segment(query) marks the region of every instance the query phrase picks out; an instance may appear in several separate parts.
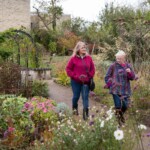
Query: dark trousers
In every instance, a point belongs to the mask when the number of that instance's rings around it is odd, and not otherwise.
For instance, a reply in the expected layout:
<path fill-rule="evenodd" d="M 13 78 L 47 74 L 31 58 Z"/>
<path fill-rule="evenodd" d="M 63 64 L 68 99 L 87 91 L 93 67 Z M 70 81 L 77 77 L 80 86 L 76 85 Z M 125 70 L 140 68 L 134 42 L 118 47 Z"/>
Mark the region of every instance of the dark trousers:
<path fill-rule="evenodd" d="M 72 91 L 73 91 L 72 106 L 74 108 L 78 108 L 78 103 L 80 96 L 80 94 L 82 94 L 83 108 L 83 109 L 87 109 L 89 106 L 89 98 L 88 100 L 89 94 L 89 86 L 86 84 L 79 83 L 74 80 L 71 80 Z"/>
<path fill-rule="evenodd" d="M 129 103 L 128 97 L 126 96 L 127 97 L 123 96 L 125 97 L 115 94 L 112 94 L 114 100 L 115 108 L 117 109 L 121 109 L 123 113 L 124 112 L 127 110 Z"/>

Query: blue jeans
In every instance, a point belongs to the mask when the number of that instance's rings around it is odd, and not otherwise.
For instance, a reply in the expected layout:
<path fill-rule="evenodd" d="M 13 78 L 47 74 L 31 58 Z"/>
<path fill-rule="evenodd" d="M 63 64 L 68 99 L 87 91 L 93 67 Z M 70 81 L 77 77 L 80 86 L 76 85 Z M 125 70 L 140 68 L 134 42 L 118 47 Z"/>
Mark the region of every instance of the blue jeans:
<path fill-rule="evenodd" d="M 127 110 L 129 102 L 128 97 L 124 97 L 123 99 L 120 98 L 122 97 L 116 94 L 112 94 L 114 100 L 115 108 L 117 109 L 121 109 L 123 113 L 124 112 Z"/>
<path fill-rule="evenodd" d="M 78 108 L 78 103 L 80 96 L 80 94 L 82 94 L 83 108 L 85 109 L 89 107 L 89 98 L 88 100 L 89 94 L 89 86 L 85 84 L 79 83 L 74 80 L 71 80 L 72 91 L 73 91 L 72 106 L 74 108 Z"/>

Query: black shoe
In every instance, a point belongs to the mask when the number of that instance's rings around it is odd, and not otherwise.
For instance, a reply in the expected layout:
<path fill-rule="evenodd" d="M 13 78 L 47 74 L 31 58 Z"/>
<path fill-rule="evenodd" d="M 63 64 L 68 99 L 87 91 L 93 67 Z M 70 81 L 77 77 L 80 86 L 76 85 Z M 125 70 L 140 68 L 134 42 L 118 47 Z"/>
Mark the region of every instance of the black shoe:
<path fill-rule="evenodd" d="M 73 115 L 79 115 L 78 110 L 78 108 L 74 108 L 72 109 L 73 111 Z"/>
<path fill-rule="evenodd" d="M 124 113 L 121 111 L 120 114 L 120 121 L 123 123 L 125 123 Z"/>
<path fill-rule="evenodd" d="M 86 120 L 88 119 L 89 115 L 89 109 L 87 108 L 85 109 L 83 109 L 83 119 Z"/>
<path fill-rule="evenodd" d="M 115 113 L 119 126 L 122 126 L 125 122 L 124 114 L 120 109 L 116 109 L 116 113 Z"/>

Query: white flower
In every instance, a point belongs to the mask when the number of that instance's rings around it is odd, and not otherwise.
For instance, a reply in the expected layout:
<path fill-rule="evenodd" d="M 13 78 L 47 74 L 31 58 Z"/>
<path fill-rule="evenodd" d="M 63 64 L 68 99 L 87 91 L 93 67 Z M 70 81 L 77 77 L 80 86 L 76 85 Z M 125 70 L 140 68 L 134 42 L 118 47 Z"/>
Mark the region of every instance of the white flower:
<path fill-rule="evenodd" d="M 133 132 L 131 131 L 133 130 L 129 130 L 129 133 Z"/>
<path fill-rule="evenodd" d="M 104 121 L 102 121 L 100 125 L 101 128 L 105 127 L 104 126 Z"/>
<path fill-rule="evenodd" d="M 77 130 L 72 126 L 71 125 L 71 129 L 75 131 Z"/>
<path fill-rule="evenodd" d="M 69 120 L 67 121 L 68 125 L 71 125 L 71 121 Z"/>
<path fill-rule="evenodd" d="M 112 119 L 113 115 L 111 113 L 106 119 L 107 122 L 109 120 Z"/>
<path fill-rule="evenodd" d="M 99 118 L 99 122 L 102 122 L 101 118 L 100 120 Z"/>
<path fill-rule="evenodd" d="M 147 128 L 145 125 L 141 124 L 137 127 L 140 129 L 142 129 L 146 130 Z"/>
<path fill-rule="evenodd" d="M 89 120 L 91 121 L 92 120 L 92 116 L 90 114 Z"/>
<path fill-rule="evenodd" d="M 117 141 L 118 140 L 122 140 L 124 136 L 124 134 L 122 130 L 118 129 L 114 132 L 114 135 Z"/>
<path fill-rule="evenodd" d="M 62 112 L 60 112 L 59 114 L 60 118 L 62 116 Z"/>
<path fill-rule="evenodd" d="M 75 139 L 73 140 L 75 144 L 78 144 L 77 140 Z"/>
<path fill-rule="evenodd" d="M 58 120 L 57 122 L 58 126 L 60 123 Z"/>
<path fill-rule="evenodd" d="M 45 121 L 48 121 L 48 118 L 46 118 Z"/>
<path fill-rule="evenodd" d="M 113 113 L 111 109 L 106 112 L 108 116 L 113 115 Z"/>

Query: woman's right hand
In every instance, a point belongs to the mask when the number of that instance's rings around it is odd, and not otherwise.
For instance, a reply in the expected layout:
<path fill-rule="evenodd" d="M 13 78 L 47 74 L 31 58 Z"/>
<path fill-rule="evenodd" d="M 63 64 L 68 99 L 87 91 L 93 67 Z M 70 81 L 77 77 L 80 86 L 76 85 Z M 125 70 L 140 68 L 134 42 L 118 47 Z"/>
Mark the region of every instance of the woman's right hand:
<path fill-rule="evenodd" d="M 79 77 L 80 80 L 83 81 L 83 82 L 87 80 L 87 75 L 81 74 Z"/>

